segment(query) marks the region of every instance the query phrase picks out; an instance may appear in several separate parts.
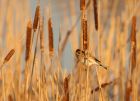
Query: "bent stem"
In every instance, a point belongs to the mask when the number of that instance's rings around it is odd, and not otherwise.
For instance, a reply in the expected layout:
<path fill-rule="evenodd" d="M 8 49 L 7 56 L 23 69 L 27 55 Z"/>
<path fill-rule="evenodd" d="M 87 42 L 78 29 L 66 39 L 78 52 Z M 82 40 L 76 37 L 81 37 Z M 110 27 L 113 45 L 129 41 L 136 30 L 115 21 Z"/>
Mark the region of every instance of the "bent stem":
<path fill-rule="evenodd" d="M 88 81 L 89 71 L 89 67 L 87 65 L 87 69 L 86 82 L 86 101 L 88 101 Z"/>
<path fill-rule="evenodd" d="M 2 90 L 4 94 L 3 96 L 4 96 L 4 97 L 3 97 L 4 101 L 6 101 L 5 98 L 5 89 L 4 82 L 5 82 L 4 78 L 3 69 L 2 67 L 4 66 L 4 63 L 0 66 L 2 79 L 3 80 L 2 85 Z"/>
<path fill-rule="evenodd" d="M 104 101 L 103 98 L 103 93 L 100 80 L 99 78 L 98 67 L 96 67 L 97 80 L 97 82 L 98 82 L 101 95 L 102 101 Z"/>

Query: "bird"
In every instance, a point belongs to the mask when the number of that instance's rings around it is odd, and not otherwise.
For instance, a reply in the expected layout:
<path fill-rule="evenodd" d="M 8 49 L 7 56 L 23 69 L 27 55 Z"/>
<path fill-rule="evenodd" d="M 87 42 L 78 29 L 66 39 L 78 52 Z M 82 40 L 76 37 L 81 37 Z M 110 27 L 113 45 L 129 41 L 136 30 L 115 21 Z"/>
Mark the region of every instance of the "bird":
<path fill-rule="evenodd" d="M 93 65 L 101 66 L 102 67 L 107 70 L 108 68 L 108 67 L 103 65 L 100 60 L 99 60 L 93 56 L 86 50 L 77 49 L 75 52 L 76 57 L 78 62 L 79 62 L 83 64 L 88 67 L 92 66 Z"/>

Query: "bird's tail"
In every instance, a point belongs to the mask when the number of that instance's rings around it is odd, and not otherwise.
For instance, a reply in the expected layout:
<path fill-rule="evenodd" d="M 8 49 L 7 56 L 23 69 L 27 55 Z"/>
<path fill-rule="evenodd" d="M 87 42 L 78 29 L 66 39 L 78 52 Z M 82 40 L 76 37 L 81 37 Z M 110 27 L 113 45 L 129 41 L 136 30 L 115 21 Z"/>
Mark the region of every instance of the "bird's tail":
<path fill-rule="evenodd" d="M 105 66 L 101 64 L 98 65 L 100 66 L 107 70 L 108 68 L 108 66 Z"/>

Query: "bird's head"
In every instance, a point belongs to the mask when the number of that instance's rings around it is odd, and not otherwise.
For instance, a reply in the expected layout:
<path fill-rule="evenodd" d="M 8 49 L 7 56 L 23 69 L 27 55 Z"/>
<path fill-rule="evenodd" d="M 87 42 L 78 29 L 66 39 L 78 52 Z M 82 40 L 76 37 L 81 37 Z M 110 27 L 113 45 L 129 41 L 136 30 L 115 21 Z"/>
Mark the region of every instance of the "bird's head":
<path fill-rule="evenodd" d="M 77 58 L 84 55 L 84 51 L 83 51 L 79 49 L 78 48 L 75 52 L 75 54 Z"/>

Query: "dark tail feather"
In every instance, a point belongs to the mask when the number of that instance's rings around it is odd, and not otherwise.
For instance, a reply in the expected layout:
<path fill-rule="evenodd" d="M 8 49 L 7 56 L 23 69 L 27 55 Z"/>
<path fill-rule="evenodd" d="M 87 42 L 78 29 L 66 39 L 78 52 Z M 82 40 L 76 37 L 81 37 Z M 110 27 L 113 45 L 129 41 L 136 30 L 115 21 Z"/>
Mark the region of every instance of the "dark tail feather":
<path fill-rule="evenodd" d="M 100 66 L 107 70 L 108 68 L 108 67 L 101 64 L 100 65 Z"/>

